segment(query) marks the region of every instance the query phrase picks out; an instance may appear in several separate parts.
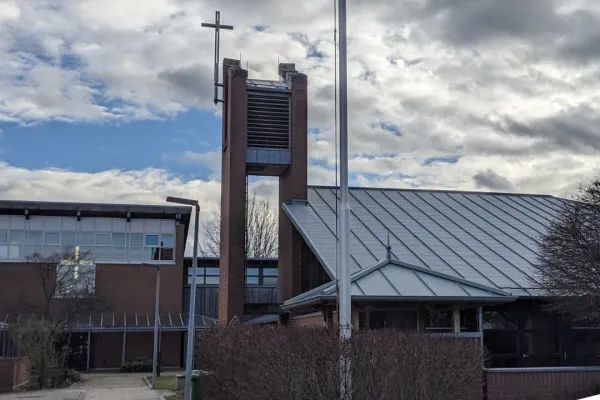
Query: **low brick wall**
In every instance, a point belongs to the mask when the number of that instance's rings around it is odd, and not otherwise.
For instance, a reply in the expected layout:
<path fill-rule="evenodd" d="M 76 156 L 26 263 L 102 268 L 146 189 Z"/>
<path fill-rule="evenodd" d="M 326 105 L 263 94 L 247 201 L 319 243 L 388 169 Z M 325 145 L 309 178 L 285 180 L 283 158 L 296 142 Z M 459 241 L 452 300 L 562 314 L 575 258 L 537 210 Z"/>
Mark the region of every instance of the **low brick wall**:
<path fill-rule="evenodd" d="M 512 369 L 490 369 L 487 373 L 487 396 L 484 400 L 526 400 L 549 399 L 573 400 L 578 399 L 596 394 L 595 389 L 600 389 L 600 368 L 588 368 L 567 367 L 563 368 L 534 368 Z"/>
<path fill-rule="evenodd" d="M 290 319 L 290 325 L 296 327 L 308 326 L 313 327 L 326 327 L 324 316 L 320 311 L 315 313 L 295 316 Z"/>
<path fill-rule="evenodd" d="M 29 364 L 27 358 L 0 358 L 0 392 L 11 392 L 24 385 L 29 381 Z"/>

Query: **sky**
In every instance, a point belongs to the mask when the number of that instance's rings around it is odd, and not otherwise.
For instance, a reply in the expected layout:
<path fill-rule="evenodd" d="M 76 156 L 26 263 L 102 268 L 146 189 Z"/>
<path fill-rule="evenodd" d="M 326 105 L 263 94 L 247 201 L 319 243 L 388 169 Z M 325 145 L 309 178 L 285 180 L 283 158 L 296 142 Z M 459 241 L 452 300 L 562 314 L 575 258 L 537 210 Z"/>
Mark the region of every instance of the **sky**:
<path fill-rule="evenodd" d="M 334 0 L 283 1 L 279 0 L 0 0 L 0 199 L 150 203 L 163 203 L 166 195 L 198 198 L 204 211 L 219 205 L 221 110 L 212 103 L 214 32 L 199 25 L 214 20 L 214 11 L 221 10 L 221 22 L 236 27 L 221 34 L 221 57 L 240 58 L 252 78 L 277 80 L 277 62 L 293 62 L 309 79 L 309 184 L 335 184 L 334 75 Z M 600 135 L 600 3 L 596 0 L 348 0 L 348 80 L 350 176 L 352 186 L 403 187 L 537 193 L 569 197 L 579 184 L 596 177 Z M 252 179 L 253 192 L 270 200 L 277 196 L 277 179 Z"/>

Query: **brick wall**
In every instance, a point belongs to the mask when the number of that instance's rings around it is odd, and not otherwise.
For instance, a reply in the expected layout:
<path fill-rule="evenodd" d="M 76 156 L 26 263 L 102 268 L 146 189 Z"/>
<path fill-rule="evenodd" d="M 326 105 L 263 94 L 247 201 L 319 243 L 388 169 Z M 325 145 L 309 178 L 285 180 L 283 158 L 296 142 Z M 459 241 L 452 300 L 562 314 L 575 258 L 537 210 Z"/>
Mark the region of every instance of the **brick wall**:
<path fill-rule="evenodd" d="M 304 315 L 300 315 L 292 317 L 290 321 L 290 326 L 299 327 L 327 327 L 323 314 L 320 312 L 316 312 L 318 313 L 313 313 Z"/>
<path fill-rule="evenodd" d="M 240 68 L 237 60 L 225 59 L 223 66 L 224 85 L 223 130 L 223 142 L 221 196 L 220 258 L 220 276 L 218 317 L 220 324 L 227 325 L 235 315 L 239 320 L 243 319 L 245 271 L 244 265 L 245 253 L 245 198 L 246 176 L 246 88 L 247 71 Z"/>
<path fill-rule="evenodd" d="M 279 178 L 279 204 L 295 200 L 307 200 L 307 75 L 294 72 L 288 75 L 292 85 L 291 98 L 291 164 Z M 280 303 L 301 294 L 302 274 L 302 260 L 303 242 L 301 236 L 285 213 L 280 208 L 279 217 L 279 266 L 278 299 Z M 285 70 L 294 68 L 293 64 L 280 64 L 280 75 L 285 75 Z"/>
<path fill-rule="evenodd" d="M 29 379 L 29 366 L 27 358 L 0 358 L 0 393 L 5 392 L 10 392 L 26 384 Z"/>
<path fill-rule="evenodd" d="M 487 374 L 487 400 L 526 400 L 549 399 L 573 400 L 583 398 L 599 392 L 589 392 L 595 388 L 600 388 L 600 369 L 566 368 L 561 368 L 553 370 L 541 368 L 525 371 L 490 370 Z"/>

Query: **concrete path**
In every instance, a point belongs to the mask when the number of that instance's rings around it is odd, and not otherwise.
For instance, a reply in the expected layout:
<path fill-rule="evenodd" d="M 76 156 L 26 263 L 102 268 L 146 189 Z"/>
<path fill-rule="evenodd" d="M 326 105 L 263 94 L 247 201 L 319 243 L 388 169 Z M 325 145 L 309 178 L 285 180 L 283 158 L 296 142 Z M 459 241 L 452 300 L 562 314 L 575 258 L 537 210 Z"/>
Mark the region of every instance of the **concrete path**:
<path fill-rule="evenodd" d="M 60 389 L 49 391 L 35 391 L 16 393 L 5 395 L 0 395 L 0 400 L 15 400 L 19 399 L 46 400 L 160 400 L 161 398 L 158 394 L 149 388 L 143 379 L 147 374 L 95 374 L 83 375 L 85 381 L 74 385 L 68 389 Z"/>

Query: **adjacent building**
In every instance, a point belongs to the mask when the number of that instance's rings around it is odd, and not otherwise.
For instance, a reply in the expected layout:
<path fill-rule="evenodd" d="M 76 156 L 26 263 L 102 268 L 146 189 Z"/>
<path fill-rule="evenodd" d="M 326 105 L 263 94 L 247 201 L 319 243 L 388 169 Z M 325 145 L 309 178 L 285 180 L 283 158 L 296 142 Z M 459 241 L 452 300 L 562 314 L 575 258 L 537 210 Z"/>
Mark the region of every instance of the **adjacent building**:
<path fill-rule="evenodd" d="M 73 362 L 81 370 L 118 368 L 126 361 L 137 357 L 152 358 L 156 277 L 156 266 L 160 266 L 161 274 L 159 317 L 161 325 L 161 357 L 163 366 L 180 366 L 184 332 L 187 328 L 188 315 L 183 304 L 184 250 L 191 212 L 191 207 L 110 204 L 66 203 L 19 201 L 0 201 L 0 322 L 11 325 L 33 314 L 48 318 L 69 318 L 73 327 L 73 346 L 78 353 Z M 92 269 L 91 299 L 79 299 L 91 302 L 88 310 L 64 308 L 70 294 L 52 290 L 61 266 L 56 265 L 56 271 L 39 262 L 31 262 L 31 257 L 35 254 L 47 257 L 62 253 L 67 247 L 86 254 L 86 263 L 79 268 Z M 198 315 L 195 322 L 198 329 L 215 324 L 214 319 Z M 68 280 L 76 286 L 83 273 L 71 268 L 72 277 Z M 78 315 L 63 315 L 70 312 Z"/>

